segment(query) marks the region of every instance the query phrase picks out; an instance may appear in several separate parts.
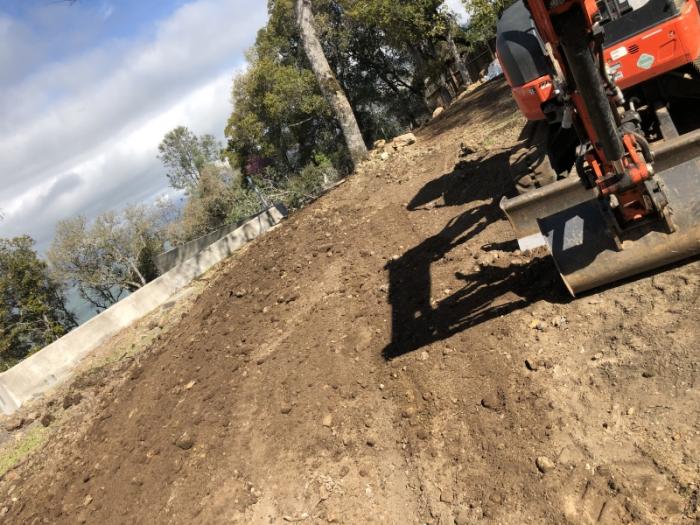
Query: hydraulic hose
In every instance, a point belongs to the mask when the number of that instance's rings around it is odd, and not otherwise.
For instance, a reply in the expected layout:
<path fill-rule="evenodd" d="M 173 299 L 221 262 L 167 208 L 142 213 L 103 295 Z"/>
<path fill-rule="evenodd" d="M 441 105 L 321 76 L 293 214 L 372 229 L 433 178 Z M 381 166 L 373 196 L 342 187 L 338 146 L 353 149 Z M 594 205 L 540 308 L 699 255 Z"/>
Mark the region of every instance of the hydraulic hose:
<path fill-rule="evenodd" d="M 562 45 L 569 69 L 587 112 L 598 141 L 608 162 L 618 161 L 624 156 L 624 148 L 610 103 L 604 89 L 603 80 L 595 62 L 589 46 L 589 38 L 584 17 L 579 8 L 575 7 L 556 18 L 556 27 L 560 35 Z"/>

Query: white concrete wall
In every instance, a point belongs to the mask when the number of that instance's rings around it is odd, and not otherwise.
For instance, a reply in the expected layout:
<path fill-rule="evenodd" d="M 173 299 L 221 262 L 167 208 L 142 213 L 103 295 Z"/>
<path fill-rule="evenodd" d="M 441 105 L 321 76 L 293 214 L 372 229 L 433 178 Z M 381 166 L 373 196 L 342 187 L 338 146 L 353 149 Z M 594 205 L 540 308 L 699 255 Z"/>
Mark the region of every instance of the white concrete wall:
<path fill-rule="evenodd" d="M 0 410 L 6 414 L 11 414 L 25 402 L 68 379 L 80 361 L 105 340 L 165 303 L 177 292 L 213 266 L 228 257 L 244 244 L 258 236 L 283 219 L 284 214 L 274 206 L 247 222 L 225 237 L 214 243 L 142 288 L 40 351 L 32 355 L 12 368 L 0 374 Z"/>

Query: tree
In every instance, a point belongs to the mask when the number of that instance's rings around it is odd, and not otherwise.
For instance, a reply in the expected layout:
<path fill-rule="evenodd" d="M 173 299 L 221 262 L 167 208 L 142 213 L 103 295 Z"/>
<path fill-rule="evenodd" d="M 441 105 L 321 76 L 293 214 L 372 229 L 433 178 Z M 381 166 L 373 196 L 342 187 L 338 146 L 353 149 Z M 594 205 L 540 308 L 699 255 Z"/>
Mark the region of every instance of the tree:
<path fill-rule="evenodd" d="M 319 84 L 321 91 L 333 110 L 334 114 L 340 125 L 349 153 L 354 165 L 357 166 L 367 155 L 367 149 L 352 108 L 343 90 L 332 71 L 327 60 L 313 24 L 313 15 L 310 0 L 296 0 L 296 14 L 302 42 L 307 58 Z"/>
<path fill-rule="evenodd" d="M 153 259 L 154 255 L 162 252 L 165 236 L 166 222 L 162 209 L 141 205 L 127 207 L 120 215 L 113 212 L 102 213 L 91 225 L 83 215 L 58 222 L 54 239 L 47 255 L 56 278 L 76 286 L 82 298 L 101 310 L 106 309 L 127 294 L 141 288 L 158 275 Z"/>
<path fill-rule="evenodd" d="M 49 274 L 46 263 L 39 259 L 33 247 L 35 243 L 28 235 L 11 239 L 0 239 L 0 371 L 8 368 L 35 351 L 49 344 L 77 326 L 76 318 L 66 307 L 66 303 L 62 288 Z"/>
<path fill-rule="evenodd" d="M 168 132 L 164 137 L 159 146 L 159 153 L 158 157 L 168 169 L 167 176 L 173 188 L 190 191 L 197 185 L 203 168 L 208 164 L 216 161 L 220 155 L 221 146 L 212 135 L 197 136 L 186 127 L 180 126 Z"/>
<path fill-rule="evenodd" d="M 488 44 L 496 35 L 496 25 L 499 17 L 504 10 L 513 3 L 514 0 L 463 0 L 469 19 L 469 24 L 467 30 L 467 37 L 473 42 L 482 42 Z"/>

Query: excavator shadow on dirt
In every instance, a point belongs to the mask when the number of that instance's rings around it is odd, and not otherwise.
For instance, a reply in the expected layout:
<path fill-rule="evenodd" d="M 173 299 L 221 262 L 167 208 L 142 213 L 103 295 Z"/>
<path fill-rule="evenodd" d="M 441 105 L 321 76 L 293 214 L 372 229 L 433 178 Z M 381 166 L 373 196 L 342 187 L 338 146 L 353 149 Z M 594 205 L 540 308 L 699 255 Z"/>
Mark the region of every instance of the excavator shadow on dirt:
<path fill-rule="evenodd" d="M 506 258 L 507 262 L 499 261 L 499 265 L 487 265 L 472 273 L 466 262 L 454 275 L 464 285 L 447 297 L 432 304 L 431 266 L 459 246 L 472 240 L 494 222 L 504 219 L 498 203 L 502 195 L 514 192 L 508 165 L 511 149 L 504 149 L 483 153 L 472 153 L 456 165 L 454 170 L 426 184 L 407 206 L 410 211 L 433 207 L 460 206 L 472 202 L 481 203 L 453 217 L 439 233 L 426 239 L 386 265 L 389 275 L 389 302 L 392 308 L 392 330 L 391 341 L 383 350 L 384 359 L 389 360 L 440 340 L 446 339 L 459 332 L 494 318 L 514 311 L 541 300 L 557 303 L 569 302 L 570 298 L 559 279 L 550 257 L 529 259 L 521 257 Z M 514 253 L 518 244 L 513 240 L 484 245 L 480 248 L 486 252 L 494 250 Z"/>

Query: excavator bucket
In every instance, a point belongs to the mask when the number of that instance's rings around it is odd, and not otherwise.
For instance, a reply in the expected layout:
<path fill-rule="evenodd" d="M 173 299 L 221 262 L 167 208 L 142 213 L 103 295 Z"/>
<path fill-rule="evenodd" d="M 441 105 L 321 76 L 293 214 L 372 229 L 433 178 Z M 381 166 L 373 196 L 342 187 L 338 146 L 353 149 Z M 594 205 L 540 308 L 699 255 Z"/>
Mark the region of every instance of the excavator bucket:
<path fill-rule="evenodd" d="M 501 200 L 501 207 L 515 230 L 521 249 L 528 250 L 544 245 L 548 247 L 566 286 L 573 295 L 673 263 L 700 254 L 700 130 L 664 142 L 656 150 L 655 175 L 666 195 L 674 231 L 669 234 L 666 229 L 649 226 L 633 230 L 620 239 L 616 239 L 611 232 L 602 207 L 592 190 L 587 190 L 575 175 L 514 198 Z"/>

